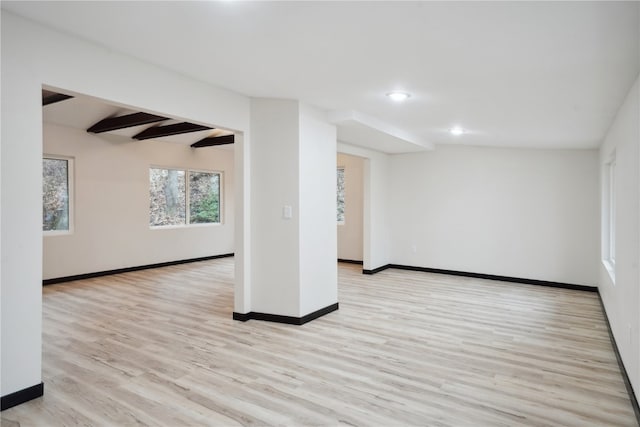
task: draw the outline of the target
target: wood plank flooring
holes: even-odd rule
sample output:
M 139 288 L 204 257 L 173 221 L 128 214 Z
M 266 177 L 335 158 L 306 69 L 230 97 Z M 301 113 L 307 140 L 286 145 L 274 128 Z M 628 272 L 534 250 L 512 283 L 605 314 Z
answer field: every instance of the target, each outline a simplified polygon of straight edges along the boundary
M 636 426 L 635 417 L 616 362 L 597 295 L 593 293 L 390 269 L 373 276 L 363 276 L 358 265 L 339 264 L 339 310 L 300 327 L 252 320 L 245 323 L 232 320 L 233 259 L 227 258 L 48 286 L 43 289 L 43 376 L 46 396 L 2 412 L 2 425 L 39 426 L 201 426 L 323 426 L 344 425 L 367 426 Z

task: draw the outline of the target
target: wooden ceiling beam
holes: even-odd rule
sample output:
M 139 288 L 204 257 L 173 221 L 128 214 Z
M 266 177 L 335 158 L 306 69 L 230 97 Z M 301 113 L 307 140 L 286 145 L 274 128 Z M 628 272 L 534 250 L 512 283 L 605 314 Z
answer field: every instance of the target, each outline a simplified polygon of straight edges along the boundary
M 73 98 L 73 96 L 57 93 L 45 94 L 43 91 L 42 104 L 44 106 L 49 105 L 55 103 L 66 100 L 67 99 Z
M 212 137 L 208 137 L 201 140 L 190 145 L 193 148 L 197 148 L 214 146 L 232 144 L 234 143 L 234 136 L 232 133 L 231 135 L 227 135 Z
M 187 133 L 205 130 L 210 130 L 213 128 L 186 122 L 162 126 L 157 126 L 149 128 L 131 137 L 137 140 L 142 140 L 162 137 Z
M 99 133 L 148 124 L 168 120 L 168 118 L 142 112 L 139 112 L 122 116 L 112 117 L 101 120 L 89 128 L 86 132 L 95 133 Z

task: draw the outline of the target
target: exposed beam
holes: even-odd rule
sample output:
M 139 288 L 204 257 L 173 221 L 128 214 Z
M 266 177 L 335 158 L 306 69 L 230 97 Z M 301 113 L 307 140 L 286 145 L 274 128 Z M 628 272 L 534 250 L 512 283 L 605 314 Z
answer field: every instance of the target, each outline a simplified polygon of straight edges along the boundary
M 99 133 L 136 126 L 168 120 L 168 118 L 142 112 L 127 115 L 107 118 L 100 121 L 89 128 L 86 132 L 95 133 Z
M 142 140 L 187 133 L 213 129 L 209 127 L 186 122 L 179 123 L 170 125 L 151 127 L 133 136 L 133 139 Z
M 214 137 L 208 137 L 201 140 L 190 145 L 192 146 L 190 147 L 197 148 L 213 146 L 230 144 L 234 144 L 234 135 L 232 134 L 230 135 L 226 135 Z
M 73 96 L 58 93 L 54 93 L 48 92 L 46 95 L 44 90 L 43 92 L 42 105 L 44 106 L 59 102 L 68 99 L 73 98 Z

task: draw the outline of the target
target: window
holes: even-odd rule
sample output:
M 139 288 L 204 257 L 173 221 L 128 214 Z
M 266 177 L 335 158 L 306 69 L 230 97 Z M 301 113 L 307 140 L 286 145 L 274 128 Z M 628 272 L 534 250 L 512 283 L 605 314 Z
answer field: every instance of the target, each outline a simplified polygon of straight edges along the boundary
M 185 170 L 150 168 L 150 226 L 179 225 L 185 224 L 186 210 Z
M 614 152 L 609 161 L 605 164 L 603 182 L 603 247 L 603 261 L 613 281 L 615 281 L 616 239 L 616 160 Z
M 345 169 L 342 167 L 337 169 L 337 222 L 343 224 L 345 221 Z
M 49 234 L 56 234 L 59 232 L 67 232 L 71 231 L 72 218 L 71 206 L 71 191 L 70 178 L 72 175 L 72 159 L 57 157 L 45 157 L 43 160 L 43 231 Z
M 157 168 L 151 167 L 150 172 L 150 213 L 149 222 L 151 227 L 172 226 L 177 226 L 189 224 L 207 224 L 220 222 L 220 186 L 221 174 L 214 172 L 194 171 L 178 169 Z
M 189 171 L 189 197 L 190 223 L 216 223 L 220 222 L 220 175 L 216 173 L 204 172 L 197 172 Z

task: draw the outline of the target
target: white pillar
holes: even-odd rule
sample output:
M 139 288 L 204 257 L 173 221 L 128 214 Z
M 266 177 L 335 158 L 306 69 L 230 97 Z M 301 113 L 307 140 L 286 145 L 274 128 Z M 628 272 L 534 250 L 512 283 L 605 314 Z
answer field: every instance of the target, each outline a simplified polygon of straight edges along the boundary
M 266 99 L 253 99 L 251 103 L 251 193 L 250 197 L 251 225 L 250 241 L 251 253 L 251 312 L 298 319 L 337 304 L 336 181 L 336 128 L 328 123 L 323 112 L 295 101 Z
M 251 309 L 251 294 L 250 271 L 251 264 L 250 251 L 250 168 L 250 146 L 247 142 L 249 139 L 246 132 L 242 134 L 236 134 L 234 144 L 234 176 L 235 186 L 234 205 L 235 214 L 234 229 L 235 239 L 234 262 L 235 271 L 234 292 L 234 313 L 248 313 Z

